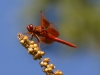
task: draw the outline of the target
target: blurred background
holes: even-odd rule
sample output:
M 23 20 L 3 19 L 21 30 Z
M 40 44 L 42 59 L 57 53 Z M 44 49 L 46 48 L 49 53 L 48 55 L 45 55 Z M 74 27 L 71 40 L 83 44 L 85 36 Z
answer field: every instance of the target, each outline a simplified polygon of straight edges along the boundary
M 20 32 L 21 33 L 27 32 L 26 26 L 29 24 L 40 25 L 40 13 L 41 9 L 43 11 L 45 16 L 48 20 L 49 22 L 53 23 L 53 24 L 59 32 L 60 34 L 59 38 L 61 38 L 65 40 L 73 43 L 77 45 L 79 47 L 77 48 L 72 48 L 63 44 L 61 44 L 57 42 L 55 42 L 52 44 L 41 49 L 47 53 L 44 57 L 49 57 L 51 61 L 56 67 L 56 69 L 57 69 L 61 70 L 64 74 L 62 75 L 100 75 L 100 27 L 100 0 L 52 0 L 0 0 L 0 37 L 1 41 L 0 48 L 0 75 L 35 75 L 33 74 L 40 75 L 45 75 L 45 73 L 43 73 L 38 61 L 33 60 L 32 56 L 28 54 L 26 48 L 22 47 L 17 38 L 17 34 Z

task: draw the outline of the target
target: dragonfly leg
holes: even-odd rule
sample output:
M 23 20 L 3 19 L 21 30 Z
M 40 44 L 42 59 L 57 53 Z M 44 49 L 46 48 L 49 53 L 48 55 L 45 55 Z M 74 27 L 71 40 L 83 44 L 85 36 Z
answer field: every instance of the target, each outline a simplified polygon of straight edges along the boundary
M 40 46 L 40 43 L 41 41 L 38 35 L 35 34 L 35 38 L 36 37 L 38 41 L 38 45 Z
M 33 38 L 33 32 L 30 36 L 30 40 L 34 39 Z
M 31 41 L 33 38 L 33 33 L 27 32 L 23 33 L 24 35 L 29 34 L 31 34 L 29 35 L 31 36 L 27 35 L 30 39 Z

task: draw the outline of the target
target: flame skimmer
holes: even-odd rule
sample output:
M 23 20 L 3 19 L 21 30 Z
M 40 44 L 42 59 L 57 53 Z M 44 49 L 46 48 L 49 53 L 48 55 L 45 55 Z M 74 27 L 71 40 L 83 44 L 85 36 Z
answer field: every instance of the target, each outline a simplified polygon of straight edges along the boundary
M 54 41 L 67 45 L 71 47 L 77 48 L 77 46 L 69 42 L 59 39 L 61 38 L 56 38 L 59 36 L 59 32 L 53 28 L 51 23 L 47 20 L 45 18 L 42 14 L 42 11 L 40 11 L 41 21 L 41 25 L 39 26 L 35 26 L 31 24 L 27 26 L 28 33 L 32 34 L 31 35 L 31 39 L 32 39 L 34 35 L 38 40 L 38 42 L 43 42 L 47 44 L 50 44 L 54 42 Z

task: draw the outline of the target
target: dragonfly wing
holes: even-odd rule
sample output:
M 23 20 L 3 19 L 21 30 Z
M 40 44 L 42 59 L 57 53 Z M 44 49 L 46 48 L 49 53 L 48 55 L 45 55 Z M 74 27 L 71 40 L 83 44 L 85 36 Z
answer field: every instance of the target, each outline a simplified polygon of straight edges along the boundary
M 41 19 L 41 24 L 42 28 L 47 29 L 48 28 L 50 24 L 49 21 L 46 20 L 42 13 L 42 11 L 40 11 Z
M 60 36 L 59 35 L 59 32 L 52 27 L 52 25 L 50 25 L 47 30 L 48 33 L 56 37 Z
M 55 41 L 49 38 L 43 37 L 41 37 L 41 41 L 47 44 L 50 44 L 54 42 Z

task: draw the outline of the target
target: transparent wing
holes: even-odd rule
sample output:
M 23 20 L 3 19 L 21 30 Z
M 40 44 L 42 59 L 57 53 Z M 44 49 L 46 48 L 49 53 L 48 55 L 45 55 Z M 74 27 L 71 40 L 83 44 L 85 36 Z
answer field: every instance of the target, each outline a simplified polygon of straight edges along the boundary
M 59 35 L 59 32 L 53 28 L 51 24 L 50 24 L 47 30 L 48 33 L 56 37 L 60 36 Z
M 50 44 L 54 42 L 55 41 L 51 39 L 46 37 L 41 37 L 41 41 L 47 44 Z
M 40 11 L 41 19 L 41 25 L 43 29 L 47 29 L 50 24 L 49 21 L 46 20 L 42 13 L 42 11 Z

